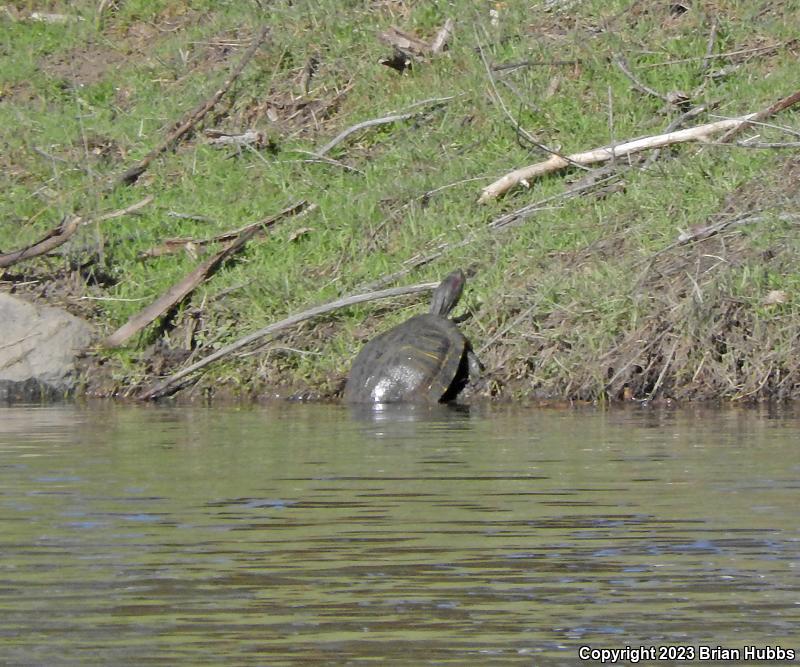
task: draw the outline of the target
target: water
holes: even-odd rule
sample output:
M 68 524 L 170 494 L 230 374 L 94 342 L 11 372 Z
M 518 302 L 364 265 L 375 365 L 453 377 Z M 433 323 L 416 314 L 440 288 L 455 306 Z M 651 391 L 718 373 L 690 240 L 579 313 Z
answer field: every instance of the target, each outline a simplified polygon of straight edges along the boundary
M 0 408 L 0 663 L 15 665 L 99 665 L 470 664 L 578 665 L 578 647 L 679 646 L 800 648 L 800 515 L 798 511 L 800 418 L 754 410 L 707 411 L 456 409 L 352 412 L 341 406 L 281 406 L 260 409 L 109 407 Z

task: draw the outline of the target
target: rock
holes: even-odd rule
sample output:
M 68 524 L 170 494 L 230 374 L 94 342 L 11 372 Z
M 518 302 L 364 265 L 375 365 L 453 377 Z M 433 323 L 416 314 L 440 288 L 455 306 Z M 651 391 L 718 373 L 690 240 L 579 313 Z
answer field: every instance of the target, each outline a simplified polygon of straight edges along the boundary
M 86 322 L 57 307 L 36 305 L 5 293 L 0 293 L 0 401 L 53 400 L 67 396 L 74 390 L 78 375 L 76 365 L 77 356 L 91 341 L 92 327 Z

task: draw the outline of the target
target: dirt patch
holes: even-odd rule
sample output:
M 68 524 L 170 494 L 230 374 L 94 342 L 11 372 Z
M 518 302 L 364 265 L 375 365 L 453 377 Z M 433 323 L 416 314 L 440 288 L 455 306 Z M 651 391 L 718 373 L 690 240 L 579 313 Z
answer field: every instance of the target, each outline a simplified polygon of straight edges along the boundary
M 6 101 L 11 105 L 18 104 L 25 105 L 39 99 L 39 94 L 36 90 L 33 85 L 27 82 L 17 82 L 0 88 L 0 101 Z
M 127 62 L 127 57 L 124 53 L 104 45 L 90 42 L 64 53 L 58 53 L 42 59 L 40 66 L 45 73 L 52 77 L 63 81 L 71 87 L 78 88 L 93 85 L 103 80 L 107 74 Z

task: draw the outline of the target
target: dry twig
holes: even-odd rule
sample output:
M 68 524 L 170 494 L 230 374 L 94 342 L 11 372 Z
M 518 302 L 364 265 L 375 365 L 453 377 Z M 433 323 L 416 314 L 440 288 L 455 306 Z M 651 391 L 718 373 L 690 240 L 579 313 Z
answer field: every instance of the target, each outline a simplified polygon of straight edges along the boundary
M 621 54 L 616 54 L 613 58 L 613 62 L 620 70 L 632 83 L 636 89 L 643 93 L 657 98 L 668 104 L 672 104 L 672 100 L 666 95 L 662 94 L 655 90 L 647 86 L 637 79 L 635 75 L 633 74 L 624 58 Z
M 700 70 L 704 72 L 709 68 L 713 55 L 713 51 L 715 46 L 719 24 L 718 18 L 714 17 L 711 28 L 707 45 L 706 54 L 701 64 Z
M 642 138 L 567 156 L 552 155 L 548 160 L 512 171 L 483 189 L 478 201 L 482 203 L 496 198 L 519 184 L 528 185 L 529 181 L 546 174 L 561 170 L 573 163 L 584 165 L 601 162 L 647 150 L 664 147 L 668 145 L 693 141 L 706 141 L 710 135 L 729 130 L 737 130 L 752 120 L 761 120 L 800 102 L 800 91 L 775 103 L 763 111 L 681 130 Z M 730 132 L 722 138 L 729 138 Z
M 84 21 L 83 17 L 76 15 L 70 15 L 54 13 L 48 13 L 35 11 L 28 16 L 28 20 L 38 22 L 53 24 L 63 24 Z
M 178 252 L 184 248 L 190 247 L 194 248 L 220 242 L 230 241 L 253 229 L 257 232 L 265 230 L 284 218 L 304 212 L 308 212 L 311 208 L 306 200 L 301 200 L 278 213 L 233 231 L 225 232 L 206 239 L 177 238 L 167 239 L 160 245 L 140 253 L 139 259 L 144 259 L 161 256 Z
M 499 196 L 519 184 L 528 185 L 528 182 L 545 174 L 560 170 L 575 162 L 585 165 L 606 161 L 645 150 L 663 147 L 671 144 L 706 139 L 710 134 L 723 131 L 742 123 L 753 115 L 720 121 L 674 132 L 642 138 L 617 144 L 612 147 L 603 147 L 562 157 L 554 155 L 545 161 L 512 171 L 483 189 L 479 202 L 483 203 Z
M 103 345 L 108 348 L 117 347 L 148 325 L 171 308 L 182 301 L 188 295 L 200 284 L 214 273 L 226 259 L 243 248 L 246 244 L 257 232 L 258 227 L 252 226 L 211 258 L 200 265 L 148 306 L 134 315 L 121 327 L 105 339 Z
M 494 64 L 491 69 L 496 72 L 512 69 L 516 69 L 524 67 L 545 66 L 572 66 L 581 64 L 583 62 L 579 60 L 526 60 L 522 61 Z
M 63 244 L 73 236 L 80 226 L 115 218 L 135 212 L 152 202 L 154 196 L 149 196 L 128 207 L 104 214 L 92 219 L 85 221 L 79 216 L 66 216 L 57 227 L 49 232 L 41 239 L 35 243 L 22 249 L 0 255 L 0 268 L 6 268 L 24 260 L 43 255 Z
M 103 221 L 125 216 L 138 211 L 151 203 L 154 199 L 154 195 L 149 195 L 143 199 L 127 207 L 98 216 L 83 223 L 85 226 L 94 222 L 103 222 Z
M 65 216 L 57 227 L 50 231 L 41 239 L 35 243 L 25 248 L 8 253 L 0 254 L 0 268 L 4 268 L 9 267 L 21 261 L 42 255 L 65 243 L 78 229 L 82 220 L 79 216 Z
M 748 121 L 762 121 L 800 102 L 800 91 L 797 92 L 776 102 L 769 107 L 763 110 L 751 115 Z M 742 123 L 733 127 L 729 130 L 720 138 L 720 142 L 726 142 L 748 127 L 750 123 Z

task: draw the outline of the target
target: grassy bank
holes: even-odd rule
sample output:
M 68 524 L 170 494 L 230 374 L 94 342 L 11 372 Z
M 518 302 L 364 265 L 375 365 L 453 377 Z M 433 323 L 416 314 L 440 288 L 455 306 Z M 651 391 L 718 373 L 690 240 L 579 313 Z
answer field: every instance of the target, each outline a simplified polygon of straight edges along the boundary
M 472 275 L 461 307 L 473 315 L 463 325 L 489 371 L 479 394 L 507 397 L 619 398 L 788 398 L 800 394 L 797 222 L 787 217 L 800 209 L 798 149 L 694 143 L 667 148 L 654 160 L 619 158 L 596 185 L 567 198 L 586 173 L 578 167 L 552 174 L 484 205 L 476 202 L 480 189 L 510 170 L 548 157 L 516 128 L 564 155 L 662 131 L 690 107 L 707 106 L 689 125 L 758 111 L 798 89 L 800 2 L 721 2 L 705 10 L 697 3 L 633 2 L 430 3 L 376 2 L 192 2 L 140 0 L 112 3 L 98 16 L 98 2 L 11 2 L 0 16 L 3 67 L 0 71 L 0 249 L 6 252 L 33 243 L 72 212 L 88 219 L 154 196 L 139 213 L 85 226 L 54 253 L 6 268 L 0 288 L 29 292 L 94 320 L 107 335 L 182 278 L 219 247 L 190 246 L 172 255 L 140 258 L 169 238 L 204 239 L 262 219 L 303 198 L 316 206 L 305 215 L 286 219 L 252 241 L 178 307 L 115 350 L 95 350 L 89 392 L 130 392 L 278 319 L 364 288 L 447 245 L 440 256 L 396 278 L 392 285 L 437 279 L 459 265 Z M 299 326 L 210 367 L 192 392 L 335 395 L 360 344 L 376 333 L 424 308 L 424 296 L 349 308 Z M 154 161 L 134 185 L 108 187 L 111 181 L 158 145 L 186 112 L 212 97 L 264 25 L 270 34 L 228 93 L 190 134 Z M 377 35 L 393 25 L 429 41 L 449 17 L 456 23 L 447 52 L 418 60 L 403 74 L 378 62 L 393 52 Z M 774 143 L 798 142 L 800 115 L 793 108 L 736 138 Z M 357 131 L 326 154 L 327 162 L 309 154 L 355 123 L 410 110 L 414 117 Z M 265 133 L 258 147 L 220 148 L 211 145 L 207 129 L 236 134 L 252 128 Z M 688 243 L 676 244 L 679 232 L 752 214 L 758 219 Z M 547 199 L 539 210 L 500 231 L 488 228 L 501 215 Z M 613 60 L 621 54 L 638 82 L 681 105 L 640 90 Z M 30 20 L 33 11 L 65 15 L 55 23 Z

